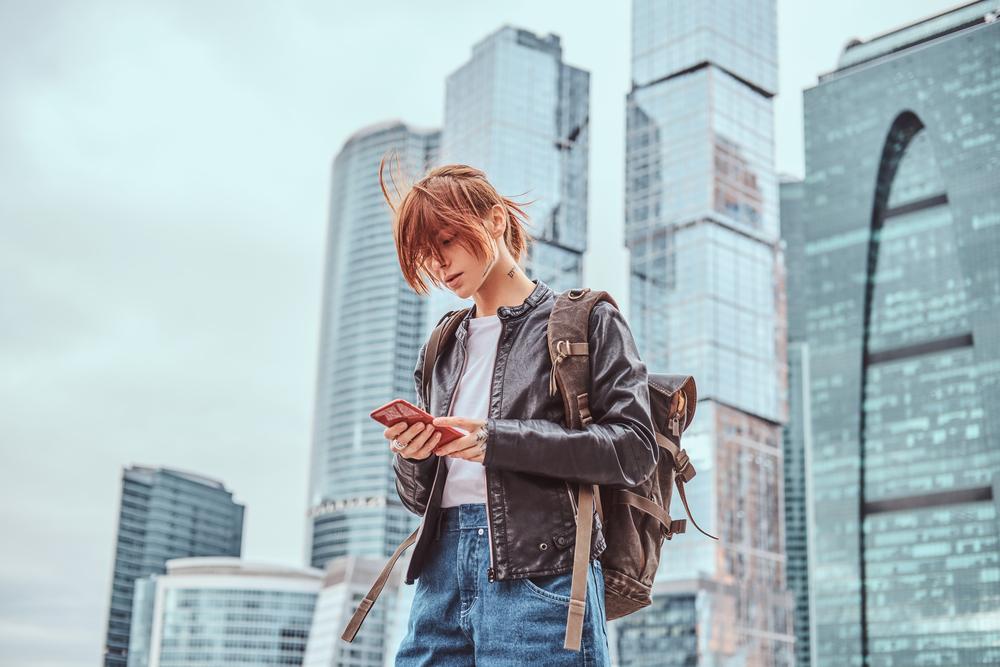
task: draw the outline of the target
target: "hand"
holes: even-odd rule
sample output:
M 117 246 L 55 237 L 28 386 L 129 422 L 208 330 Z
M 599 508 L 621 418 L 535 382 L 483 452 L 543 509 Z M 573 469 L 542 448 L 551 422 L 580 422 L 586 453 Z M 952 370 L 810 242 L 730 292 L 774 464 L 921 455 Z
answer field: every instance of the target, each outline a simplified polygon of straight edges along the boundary
M 432 425 L 416 422 L 411 425 L 404 422 L 400 422 L 384 430 L 384 437 L 390 441 L 390 450 L 404 458 L 414 460 L 423 460 L 429 457 L 433 452 L 434 448 L 440 440 L 441 435 Z M 393 439 L 403 445 L 402 449 L 398 449 L 392 446 Z
M 485 451 L 480 444 L 481 440 L 476 433 L 487 424 L 485 420 L 451 416 L 453 417 L 436 417 L 433 421 L 434 426 L 450 426 L 465 430 L 467 434 L 440 447 L 433 452 L 439 456 L 450 456 L 474 462 L 483 462 L 485 458 Z

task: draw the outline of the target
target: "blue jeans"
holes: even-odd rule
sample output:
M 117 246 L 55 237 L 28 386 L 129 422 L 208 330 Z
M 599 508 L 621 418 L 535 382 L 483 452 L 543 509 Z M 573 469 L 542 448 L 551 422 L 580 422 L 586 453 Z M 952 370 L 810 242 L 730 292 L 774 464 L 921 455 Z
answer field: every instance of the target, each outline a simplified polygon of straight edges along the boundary
M 592 561 L 588 573 L 586 608 L 580 652 L 563 649 L 571 585 L 571 573 L 489 582 L 487 576 L 490 558 L 485 504 L 465 504 L 442 510 L 440 533 L 417 580 L 406 635 L 399 646 L 395 663 L 397 667 L 425 666 L 446 667 L 478 665 L 488 667 L 538 665 L 610 665 L 604 602 L 604 584 L 600 561 Z

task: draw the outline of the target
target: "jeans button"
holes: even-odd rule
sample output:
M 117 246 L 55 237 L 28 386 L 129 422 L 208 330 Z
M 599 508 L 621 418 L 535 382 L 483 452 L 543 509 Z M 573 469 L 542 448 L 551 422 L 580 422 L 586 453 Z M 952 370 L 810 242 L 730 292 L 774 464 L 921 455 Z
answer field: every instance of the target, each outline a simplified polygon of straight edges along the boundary
M 539 549 L 543 551 L 546 550 L 547 550 L 548 546 L 546 542 L 545 544 L 544 542 L 539 545 Z
M 479 529 L 478 530 L 478 535 L 482 535 L 484 534 L 484 530 L 481 528 Z

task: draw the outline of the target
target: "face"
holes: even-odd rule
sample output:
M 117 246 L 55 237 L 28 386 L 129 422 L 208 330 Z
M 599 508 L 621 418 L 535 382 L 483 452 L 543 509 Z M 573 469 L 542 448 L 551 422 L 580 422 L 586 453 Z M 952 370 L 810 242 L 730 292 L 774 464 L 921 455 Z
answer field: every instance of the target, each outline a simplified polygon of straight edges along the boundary
M 459 242 L 453 233 L 443 233 L 438 240 L 438 248 L 443 260 L 431 259 L 428 269 L 451 291 L 461 298 L 469 298 L 478 291 L 487 278 L 496 261 L 492 254 L 481 260 Z

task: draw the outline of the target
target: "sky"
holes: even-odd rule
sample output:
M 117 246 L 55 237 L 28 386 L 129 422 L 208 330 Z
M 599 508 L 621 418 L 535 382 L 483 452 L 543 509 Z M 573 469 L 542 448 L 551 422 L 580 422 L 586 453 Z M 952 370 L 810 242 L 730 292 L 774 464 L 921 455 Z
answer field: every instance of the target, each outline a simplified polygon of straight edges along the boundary
M 629 3 L 509 0 L 502 3 L 273 1 L 143 2 L 0 0 L 0 531 L 0 666 L 92 666 L 100 660 L 106 627 L 122 466 L 166 465 L 221 479 L 247 507 L 243 553 L 249 560 L 304 565 L 306 492 L 331 162 L 347 137 L 361 127 L 395 117 L 424 128 L 441 125 L 445 77 L 468 58 L 473 43 L 505 23 L 562 37 L 565 62 L 591 71 L 590 247 L 602 250 L 585 256 L 585 282 L 625 301 L 623 219 L 624 98 L 629 82 Z M 778 0 L 780 91 L 775 99 L 776 165 L 780 174 L 803 175 L 801 91 L 833 68 L 843 46 L 851 37 L 868 37 L 955 6 L 939 0 L 820 1 Z

